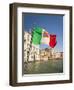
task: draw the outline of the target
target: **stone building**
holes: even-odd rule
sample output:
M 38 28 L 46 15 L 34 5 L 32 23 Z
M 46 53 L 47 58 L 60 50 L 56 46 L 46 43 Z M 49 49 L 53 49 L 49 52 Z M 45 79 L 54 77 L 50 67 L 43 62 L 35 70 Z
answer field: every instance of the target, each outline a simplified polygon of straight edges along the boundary
M 45 50 L 46 49 L 41 49 L 40 52 L 40 60 L 48 60 L 48 55 Z
M 41 49 L 40 52 L 40 60 L 48 60 L 52 58 L 52 49 L 50 48 L 44 48 L 46 49 Z
M 34 46 L 31 42 L 31 33 L 25 31 L 24 34 L 24 62 L 35 61 L 36 60 L 40 60 L 40 55 L 39 50 L 40 52 L 39 47 Z
M 63 52 L 56 52 L 55 54 L 55 58 L 58 59 L 63 59 Z
M 59 59 L 63 59 L 63 52 L 57 52 L 52 48 L 46 48 L 41 50 L 40 51 L 40 60 L 45 60 L 43 61 L 48 60 Z

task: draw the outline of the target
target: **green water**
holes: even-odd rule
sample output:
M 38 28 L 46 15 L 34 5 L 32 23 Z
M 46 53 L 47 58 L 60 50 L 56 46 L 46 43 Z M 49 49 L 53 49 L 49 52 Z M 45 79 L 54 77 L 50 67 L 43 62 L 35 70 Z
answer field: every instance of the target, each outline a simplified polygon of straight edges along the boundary
M 47 60 L 49 61 L 44 61 L 32 62 L 24 63 L 24 74 L 35 74 L 48 73 L 62 73 L 63 71 L 63 60 Z

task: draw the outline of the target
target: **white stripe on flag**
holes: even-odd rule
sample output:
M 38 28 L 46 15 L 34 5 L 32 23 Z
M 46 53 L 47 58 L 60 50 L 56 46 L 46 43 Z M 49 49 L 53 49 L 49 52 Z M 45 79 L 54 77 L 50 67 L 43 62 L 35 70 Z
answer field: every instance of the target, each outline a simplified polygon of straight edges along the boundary
M 45 44 L 49 45 L 50 40 L 50 36 L 49 33 L 47 37 L 44 37 L 43 35 L 45 31 L 44 28 L 42 34 L 41 44 Z
M 49 41 L 50 41 L 49 37 L 42 37 L 41 42 L 42 44 L 46 44 L 49 45 Z

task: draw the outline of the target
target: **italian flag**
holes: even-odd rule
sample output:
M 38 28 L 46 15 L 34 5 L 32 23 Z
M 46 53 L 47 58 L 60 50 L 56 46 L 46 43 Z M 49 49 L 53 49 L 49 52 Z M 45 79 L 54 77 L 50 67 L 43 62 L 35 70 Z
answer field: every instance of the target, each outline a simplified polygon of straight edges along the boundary
M 39 46 L 41 44 L 47 44 L 49 47 L 50 38 L 50 34 L 49 36 L 48 32 L 44 31 L 46 30 L 40 27 L 35 27 L 34 29 L 33 27 L 32 36 L 32 44 L 35 46 Z

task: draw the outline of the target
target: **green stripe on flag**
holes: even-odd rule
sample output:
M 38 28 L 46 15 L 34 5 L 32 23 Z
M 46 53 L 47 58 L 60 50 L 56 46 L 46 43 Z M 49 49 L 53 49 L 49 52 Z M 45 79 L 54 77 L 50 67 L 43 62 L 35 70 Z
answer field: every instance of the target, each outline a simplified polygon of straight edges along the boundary
M 32 43 L 36 45 L 40 44 L 41 43 L 42 33 L 42 28 L 38 27 L 36 27 L 33 29 L 32 36 Z

